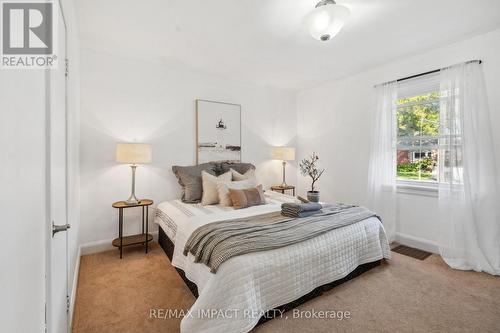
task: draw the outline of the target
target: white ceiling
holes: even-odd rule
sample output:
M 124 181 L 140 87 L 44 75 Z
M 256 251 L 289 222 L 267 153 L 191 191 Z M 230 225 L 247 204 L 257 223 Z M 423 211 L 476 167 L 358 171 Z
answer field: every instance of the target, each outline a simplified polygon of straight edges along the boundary
M 318 0 L 77 0 L 77 13 L 82 47 L 117 55 L 121 54 L 151 61 L 177 64 L 233 80 L 288 89 L 300 89 L 324 81 L 346 76 L 384 63 L 388 61 L 500 27 L 500 0 L 337 0 L 351 10 L 351 19 L 338 36 L 326 44 L 312 39 L 302 24 L 303 17 L 313 8 Z

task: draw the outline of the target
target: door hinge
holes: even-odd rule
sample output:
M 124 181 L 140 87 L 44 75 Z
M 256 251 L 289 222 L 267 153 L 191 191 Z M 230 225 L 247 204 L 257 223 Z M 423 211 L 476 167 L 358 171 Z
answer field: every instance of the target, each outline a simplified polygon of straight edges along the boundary
M 47 304 L 45 301 L 44 306 L 44 332 L 47 332 Z
M 69 295 L 66 295 L 66 297 L 67 303 L 66 301 L 67 309 L 67 313 L 69 313 L 70 309 L 70 299 Z
M 67 58 L 65 58 L 65 76 L 68 77 L 69 75 L 69 59 Z

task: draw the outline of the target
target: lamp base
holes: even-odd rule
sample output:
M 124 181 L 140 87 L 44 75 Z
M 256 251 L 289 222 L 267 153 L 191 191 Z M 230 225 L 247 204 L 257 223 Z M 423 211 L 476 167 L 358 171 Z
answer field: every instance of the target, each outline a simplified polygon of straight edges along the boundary
M 139 203 L 141 201 L 135 197 L 135 194 L 132 194 L 125 202 L 126 205 L 135 205 Z
M 135 176 L 137 165 L 131 165 L 132 175 L 132 183 L 131 194 L 129 198 L 125 201 L 125 204 L 130 205 L 135 205 L 139 203 L 139 201 L 135 195 Z
M 282 178 L 282 182 L 281 186 L 285 188 L 287 186 L 286 182 L 285 178 L 286 180 L 285 171 L 286 165 L 286 161 L 282 161 L 282 173 L 283 171 Z

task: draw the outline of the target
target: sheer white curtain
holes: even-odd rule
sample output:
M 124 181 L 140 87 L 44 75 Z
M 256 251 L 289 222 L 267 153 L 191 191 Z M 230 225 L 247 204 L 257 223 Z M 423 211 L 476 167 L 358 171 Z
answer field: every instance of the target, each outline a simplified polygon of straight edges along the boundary
M 498 275 L 500 274 L 500 224 L 499 169 L 495 163 L 494 150 L 490 125 L 488 105 L 481 65 L 477 61 L 457 65 L 441 70 L 441 114 L 439 162 L 440 173 L 439 198 L 441 228 L 440 237 L 440 252 L 446 263 L 455 269 L 482 271 Z
M 390 242 L 395 239 L 396 227 L 396 138 L 397 134 L 396 123 L 397 82 L 395 81 L 376 86 L 376 109 L 372 114 L 372 120 L 371 151 L 369 167 L 368 184 L 368 203 L 371 209 L 380 216 Z

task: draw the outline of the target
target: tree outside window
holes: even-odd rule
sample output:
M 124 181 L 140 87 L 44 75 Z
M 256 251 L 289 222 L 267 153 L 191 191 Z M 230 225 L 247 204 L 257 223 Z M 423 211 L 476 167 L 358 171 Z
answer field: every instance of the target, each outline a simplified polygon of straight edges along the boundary
M 438 146 L 440 118 L 439 95 L 438 91 L 404 98 L 397 99 L 397 127 L 398 131 L 397 142 L 397 180 L 413 181 L 438 182 Z

